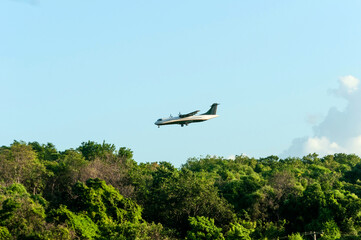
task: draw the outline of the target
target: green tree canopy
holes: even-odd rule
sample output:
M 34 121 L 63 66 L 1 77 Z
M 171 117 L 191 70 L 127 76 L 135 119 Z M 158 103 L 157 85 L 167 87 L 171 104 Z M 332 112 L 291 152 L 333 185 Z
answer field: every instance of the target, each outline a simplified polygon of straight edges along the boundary
M 195 217 L 190 217 L 189 219 L 190 229 L 187 233 L 187 235 L 186 239 L 189 240 L 223 240 L 226 238 L 224 238 L 222 233 L 222 229 L 217 227 L 216 226 L 213 219 L 201 216 L 197 216 Z

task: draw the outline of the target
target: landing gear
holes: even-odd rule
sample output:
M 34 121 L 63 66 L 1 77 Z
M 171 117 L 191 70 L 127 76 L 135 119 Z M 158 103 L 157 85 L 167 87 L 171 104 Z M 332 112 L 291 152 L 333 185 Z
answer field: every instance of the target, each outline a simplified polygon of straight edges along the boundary
M 185 124 L 181 124 L 181 127 L 185 126 L 183 125 Z

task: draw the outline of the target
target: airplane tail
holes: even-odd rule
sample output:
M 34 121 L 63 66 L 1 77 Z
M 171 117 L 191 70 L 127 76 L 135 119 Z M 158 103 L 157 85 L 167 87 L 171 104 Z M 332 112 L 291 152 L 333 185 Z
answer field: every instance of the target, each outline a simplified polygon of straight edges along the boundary
M 216 103 L 213 103 L 211 107 L 206 113 L 202 114 L 203 115 L 216 115 L 217 110 L 217 106 L 220 104 Z

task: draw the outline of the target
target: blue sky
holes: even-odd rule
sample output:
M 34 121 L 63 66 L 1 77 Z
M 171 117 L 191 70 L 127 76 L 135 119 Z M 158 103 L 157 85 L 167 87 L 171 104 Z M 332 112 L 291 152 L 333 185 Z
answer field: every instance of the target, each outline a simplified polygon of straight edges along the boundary
M 51 142 L 60 150 L 77 147 L 84 141 L 106 142 L 131 148 L 137 162 L 168 161 L 179 167 L 190 157 L 213 155 L 228 157 L 243 154 L 258 158 L 271 155 L 300 156 L 314 151 L 323 154 L 335 152 L 361 153 L 361 117 L 357 109 L 361 94 L 358 87 L 361 76 L 361 1 L 314 1 L 265 1 L 260 0 L 228 1 L 80 1 L 3 0 L 0 4 L 0 112 L 0 145 L 10 145 L 14 139 L 44 143 Z M 218 110 L 219 118 L 185 127 L 167 126 L 158 129 L 154 124 L 156 119 L 196 110 L 206 111 L 214 101 L 220 103 Z M 350 134 L 341 133 L 346 125 Z

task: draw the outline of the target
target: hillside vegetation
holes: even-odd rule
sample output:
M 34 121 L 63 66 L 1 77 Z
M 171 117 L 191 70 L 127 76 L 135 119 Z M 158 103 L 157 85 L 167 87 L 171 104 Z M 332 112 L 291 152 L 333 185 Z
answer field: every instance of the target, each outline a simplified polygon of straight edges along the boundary
M 317 239 L 360 239 L 361 231 L 361 158 L 355 155 L 337 154 L 320 157 L 315 153 L 299 158 L 279 159 L 276 155 L 258 159 L 245 156 L 238 156 L 233 160 L 216 157 L 192 158 L 179 168 L 175 168 L 170 162 L 138 163 L 134 161 L 132 151 L 124 146 L 118 149 L 112 144 L 88 141 L 81 144 L 78 148 L 58 151 L 53 144 L 28 143 L 15 141 L 9 146 L 1 146 L 0 151 L 0 239 L 220 239 L 312 239 L 314 235 L 306 235 L 310 232 L 316 232 Z

